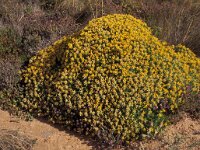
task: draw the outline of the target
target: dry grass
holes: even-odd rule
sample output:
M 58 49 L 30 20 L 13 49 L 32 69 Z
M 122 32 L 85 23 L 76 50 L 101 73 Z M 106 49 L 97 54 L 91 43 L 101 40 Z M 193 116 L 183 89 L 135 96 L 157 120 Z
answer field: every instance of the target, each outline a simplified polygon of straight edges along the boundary
M 190 117 L 194 119 L 200 119 L 200 93 L 192 93 L 190 87 L 188 87 L 187 90 L 186 94 L 183 95 L 183 98 L 185 101 L 184 105 L 180 107 L 179 111 L 183 111 L 189 114 Z
M 53 41 L 66 34 L 71 34 L 81 29 L 90 19 L 100 17 L 104 15 L 115 13 L 128 13 L 144 20 L 152 27 L 156 36 L 163 40 L 165 40 L 172 44 L 177 44 L 182 43 L 191 48 L 195 53 L 199 55 L 200 42 L 198 40 L 200 37 L 200 1 L 198 0 L 127 0 L 34 0 L 0 0 L 0 26 L 9 26 L 19 33 L 22 39 L 22 45 L 21 49 L 32 54 L 38 49 L 44 47 Z
M 154 30 L 154 34 L 160 39 L 164 40 L 172 44 L 176 45 L 180 43 L 185 45 L 190 48 L 199 56 L 200 56 L 200 43 L 198 39 L 200 39 L 200 29 L 199 31 L 200 26 L 199 21 L 200 23 L 200 1 L 198 0 L 142 0 L 137 0 L 129 1 L 131 0 L 126 0 L 126 6 L 124 10 L 126 13 L 130 13 L 137 16 L 137 17 L 142 19 L 147 22 L 150 27 Z
M 19 78 L 18 75 L 18 70 L 20 69 L 21 63 L 18 57 L 11 55 L 7 55 L 5 56 L 4 54 L 4 58 L 1 58 L 0 61 L 0 90 L 7 89 L 11 90 L 15 87 L 17 83 Z
M 24 136 L 20 134 L 16 131 L 9 130 L 5 130 L 1 129 L 0 132 L 0 150 L 31 150 L 33 146 L 33 145 L 35 142 L 35 140 L 33 140 L 26 136 Z
M 67 14 L 75 19 L 76 23 L 81 24 L 87 23 L 90 19 L 100 17 L 104 15 L 115 13 L 126 13 L 131 14 L 140 18 L 147 22 L 150 27 L 154 30 L 154 34 L 159 38 L 168 42 L 171 44 L 184 44 L 190 48 L 200 57 L 200 42 L 197 40 L 200 39 L 200 30 L 198 30 L 200 27 L 200 0 L 52 0 L 43 0 L 42 6 L 45 10 L 63 13 Z

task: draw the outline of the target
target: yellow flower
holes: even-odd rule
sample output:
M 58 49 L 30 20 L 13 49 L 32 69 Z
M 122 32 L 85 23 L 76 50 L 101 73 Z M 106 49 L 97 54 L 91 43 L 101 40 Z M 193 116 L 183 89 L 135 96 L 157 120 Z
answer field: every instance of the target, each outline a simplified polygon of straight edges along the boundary
M 73 44 L 72 43 L 68 43 L 68 46 L 71 50 L 73 48 Z
M 105 126 L 110 127 L 108 134 L 122 134 L 120 140 L 127 141 L 141 137 L 140 133 L 145 134 L 153 134 L 157 132 L 161 126 L 167 125 L 167 121 L 161 121 L 169 110 L 162 106 L 166 102 L 172 112 L 176 110 L 181 103 L 182 94 L 186 92 L 184 88 L 190 84 L 192 92 L 200 90 L 200 60 L 192 53 L 190 49 L 180 45 L 176 46 L 169 46 L 152 35 L 151 29 L 143 22 L 129 15 L 116 14 L 106 16 L 92 20 L 86 27 L 74 36 L 68 37 L 65 36 L 53 44 L 53 45 L 39 51 L 35 56 L 31 58 L 27 67 L 21 71 L 22 86 L 23 90 L 21 94 L 23 99 L 20 104 L 24 109 L 41 114 L 42 112 L 54 122 L 59 123 L 64 123 L 69 126 L 76 127 L 78 131 L 85 131 L 95 136 L 99 130 L 103 130 Z M 153 122 L 158 122 L 155 124 L 150 124 Z

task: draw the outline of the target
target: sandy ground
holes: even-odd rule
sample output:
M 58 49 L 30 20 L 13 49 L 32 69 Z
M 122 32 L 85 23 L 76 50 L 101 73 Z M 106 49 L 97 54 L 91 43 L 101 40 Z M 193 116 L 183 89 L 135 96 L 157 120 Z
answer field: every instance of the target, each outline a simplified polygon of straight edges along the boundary
M 66 131 L 60 128 L 59 129 L 47 123 L 39 121 L 35 119 L 32 121 L 27 122 L 19 119 L 18 117 L 10 116 L 8 112 L 2 111 L 0 109 L 0 130 L 5 129 L 17 131 L 21 134 L 28 136 L 33 139 L 36 139 L 36 143 L 33 147 L 34 150 L 86 150 L 95 149 L 95 144 L 91 144 L 91 140 L 86 140 L 86 138 Z M 180 121 L 175 124 L 171 125 L 164 130 L 155 140 L 140 142 L 137 149 L 142 150 L 200 150 L 200 120 L 194 120 L 189 117 L 185 114 L 183 114 Z
M 175 124 L 169 126 L 154 140 L 149 141 L 145 143 L 142 143 L 144 148 L 144 149 L 153 150 L 158 150 L 156 149 L 163 150 L 200 150 L 200 120 L 194 120 L 185 114 L 182 114 L 181 118 L 182 117 L 180 121 L 179 121 Z
M 17 131 L 22 134 L 24 134 L 28 136 L 33 139 L 37 140 L 35 145 L 34 146 L 34 150 L 88 150 L 92 149 L 92 146 L 88 146 L 91 145 L 81 137 L 79 135 L 79 137 L 70 133 L 65 132 L 58 129 L 46 123 L 41 122 L 35 119 L 32 120 L 34 121 L 29 121 L 29 122 L 21 120 L 18 118 L 11 116 L 10 116 L 8 112 L 2 111 L 0 109 L 0 129 L 16 130 Z

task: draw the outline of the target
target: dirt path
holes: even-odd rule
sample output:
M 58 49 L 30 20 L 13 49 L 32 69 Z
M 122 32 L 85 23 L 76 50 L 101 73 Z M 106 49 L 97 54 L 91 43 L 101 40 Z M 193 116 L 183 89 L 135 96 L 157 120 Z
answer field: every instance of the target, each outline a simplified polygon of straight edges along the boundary
M 89 142 L 84 138 L 80 136 L 73 133 L 67 132 L 50 125 L 50 124 L 46 123 L 33 119 L 33 121 L 29 122 L 24 121 L 12 116 L 10 116 L 8 112 L 2 111 L 0 109 L 0 130 L 3 129 L 18 131 L 21 134 L 28 136 L 32 139 L 36 139 L 36 143 L 33 147 L 33 150 L 88 150 L 95 149 L 94 143 L 91 146 L 91 141 Z M 200 120 L 194 120 L 185 114 L 183 114 L 180 120 L 175 124 L 168 126 L 155 140 L 151 140 L 145 141 L 139 143 L 136 149 L 141 150 L 200 150 Z
M 60 130 L 48 124 L 39 121 L 35 119 L 33 121 L 29 122 L 24 121 L 19 119 L 15 117 L 10 116 L 8 112 L 2 111 L 0 109 L 0 130 L 2 129 L 15 130 L 22 134 L 24 134 L 28 136 L 30 136 L 30 138 L 37 139 L 36 143 L 34 146 L 34 150 L 88 150 L 92 149 L 92 146 L 89 146 L 88 142 L 81 138 L 71 134 L 64 131 L 60 131 Z

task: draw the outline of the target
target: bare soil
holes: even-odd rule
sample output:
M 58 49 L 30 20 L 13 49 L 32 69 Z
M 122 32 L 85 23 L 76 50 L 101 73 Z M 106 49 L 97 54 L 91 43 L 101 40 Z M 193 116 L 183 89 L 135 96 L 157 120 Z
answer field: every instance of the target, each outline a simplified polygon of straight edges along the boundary
M 36 139 L 36 143 L 33 147 L 33 150 L 88 150 L 92 149 L 92 146 L 90 146 L 89 142 L 85 140 L 80 136 L 74 135 L 69 132 L 69 133 L 61 129 L 59 129 L 49 124 L 40 121 L 35 119 L 32 120 L 34 121 L 28 121 L 20 120 L 19 118 L 12 116 L 7 112 L 3 111 L 0 110 L 0 129 L 15 130 L 22 134 L 26 135 L 33 139 Z
M 94 141 L 83 136 L 78 135 L 70 131 L 66 131 L 66 130 L 59 127 L 54 126 L 48 123 L 34 119 L 31 121 L 25 121 L 18 118 L 14 116 L 12 116 L 7 112 L 0 110 L 0 130 L 4 129 L 9 130 L 16 131 L 19 133 L 36 140 L 36 142 L 33 146 L 33 150 L 88 150 L 97 148 Z M 143 150 L 200 150 L 200 120 L 194 120 L 188 116 L 184 113 L 183 113 L 180 120 L 176 123 L 169 126 L 155 139 L 141 142 L 138 143 L 138 149 Z
M 141 144 L 144 148 L 144 149 L 153 150 L 159 149 L 160 150 L 200 150 L 200 120 L 190 118 L 187 114 L 184 113 L 180 115 L 181 119 L 178 122 L 171 125 L 166 128 L 155 140 L 151 140 L 145 143 L 145 142 Z

